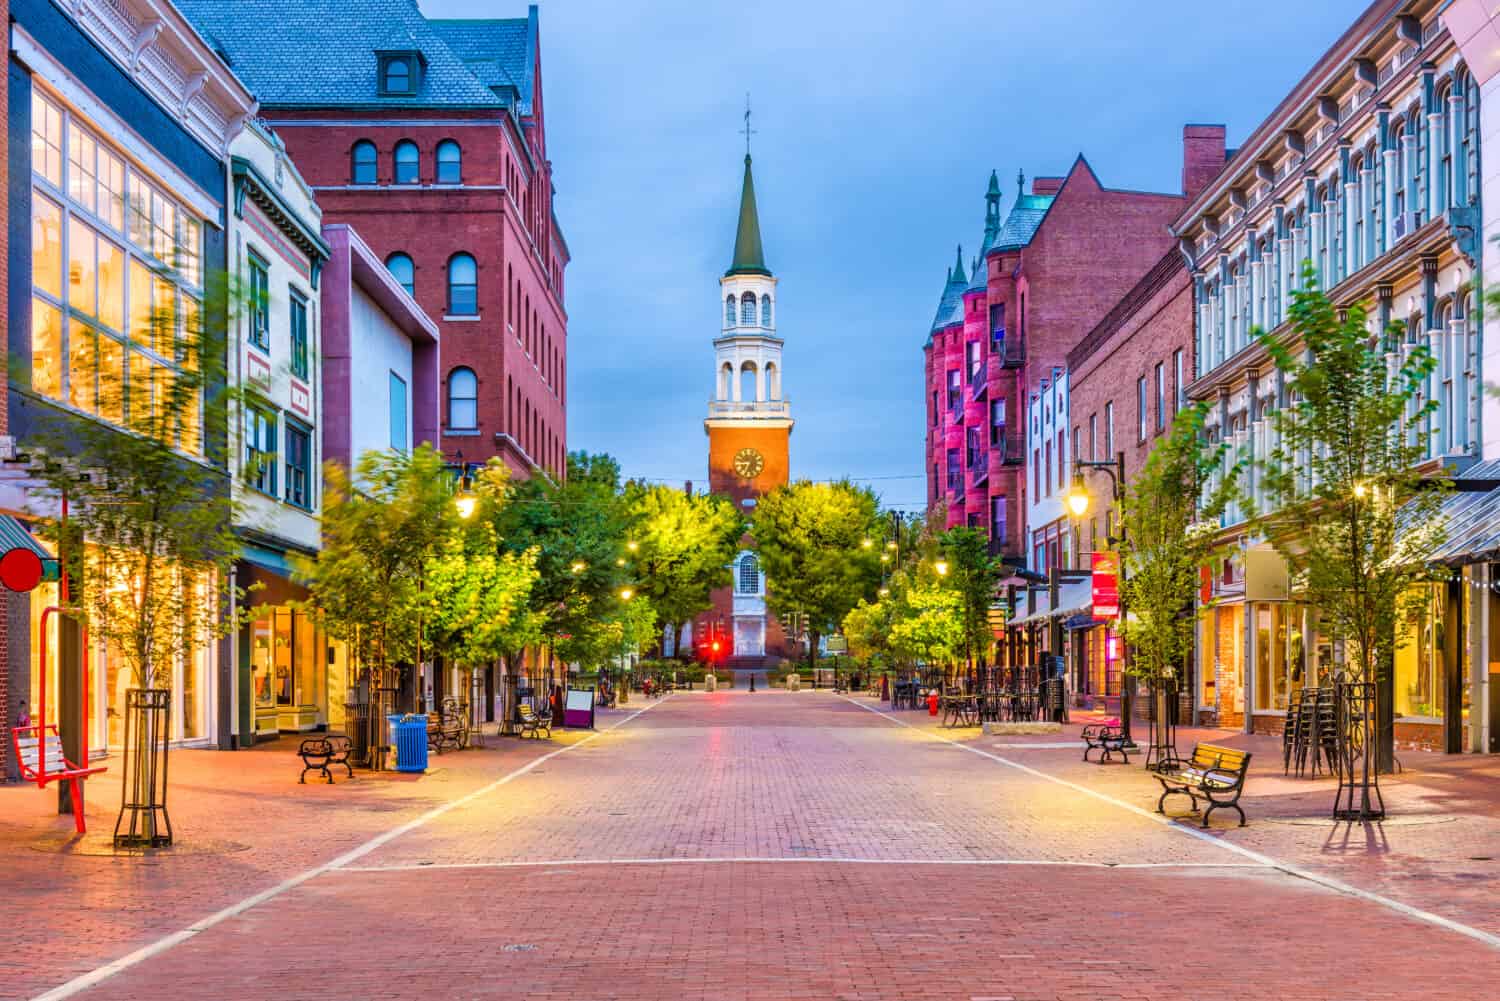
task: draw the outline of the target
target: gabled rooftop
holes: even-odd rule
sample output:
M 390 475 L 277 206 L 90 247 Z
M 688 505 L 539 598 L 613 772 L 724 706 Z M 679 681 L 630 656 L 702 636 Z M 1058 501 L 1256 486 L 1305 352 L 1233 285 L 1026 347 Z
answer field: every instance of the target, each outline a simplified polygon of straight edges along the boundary
M 994 246 L 995 250 L 1018 250 L 1027 246 L 1040 226 L 1055 199 L 1054 195 L 1023 194 L 1018 197 L 1000 230 Z

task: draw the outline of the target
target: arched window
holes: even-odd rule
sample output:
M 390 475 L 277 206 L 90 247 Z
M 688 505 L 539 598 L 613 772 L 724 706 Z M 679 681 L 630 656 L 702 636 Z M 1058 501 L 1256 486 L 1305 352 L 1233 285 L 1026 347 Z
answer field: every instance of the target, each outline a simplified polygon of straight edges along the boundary
M 726 296 L 725 305 L 725 327 L 732 327 L 735 325 L 736 315 L 736 305 L 734 296 L 731 294 Z
M 779 401 L 781 396 L 779 368 L 775 363 L 767 363 L 766 370 L 767 399 L 774 401 Z
M 742 594 L 758 594 L 760 590 L 760 573 L 757 560 L 753 553 L 743 553 L 737 562 L 737 591 Z
M 741 402 L 752 402 L 757 400 L 757 369 L 754 362 L 747 361 L 742 364 L 740 374 L 740 394 L 739 398 Z
M 390 255 L 386 262 L 387 268 L 409 295 L 414 295 L 414 263 L 406 253 L 398 252 Z
M 753 325 L 756 321 L 756 298 L 754 294 L 747 291 L 741 297 L 741 306 L 740 323 L 744 325 Z
M 352 184 L 377 184 L 377 174 L 378 158 L 375 144 L 367 140 L 360 140 L 354 144 L 351 154 L 352 166 L 351 172 Z
M 451 139 L 440 142 L 436 148 L 436 171 L 435 178 L 437 183 L 446 184 L 457 184 L 461 182 L 461 148 L 457 142 Z
M 1364 162 L 1361 154 L 1357 154 L 1351 159 L 1348 179 L 1350 200 L 1349 210 L 1353 223 L 1353 234 L 1352 245 L 1349 249 L 1348 259 L 1351 272 L 1360 268 L 1363 260 L 1364 232 L 1363 205 L 1364 199 L 1362 170 Z
M 460 367 L 451 371 L 448 381 L 448 424 L 450 429 L 469 430 L 477 428 L 477 378 L 472 369 Z
M 718 401 L 728 401 L 732 390 L 733 368 L 727 361 L 720 369 L 718 382 L 717 397 Z
M 388 94 L 406 94 L 411 92 L 411 68 L 409 60 L 405 58 L 391 58 L 385 63 L 384 92 Z
M 769 328 L 772 324 L 772 304 L 770 295 L 764 295 L 761 301 L 761 326 Z
M 477 315 L 477 268 L 474 258 L 466 253 L 460 253 L 453 256 L 448 263 L 448 314 L 453 315 Z
M 396 145 L 394 153 L 394 163 L 395 167 L 394 178 L 396 184 L 414 184 L 419 182 L 419 169 L 420 157 L 418 149 L 415 143 L 409 140 L 403 140 Z
M 1439 125 L 1436 133 L 1432 138 L 1438 157 L 1436 203 L 1440 210 L 1452 204 L 1453 188 L 1453 151 L 1450 144 L 1452 109 L 1450 98 L 1452 94 L 1451 84 L 1445 84 L 1438 91 L 1435 98 L 1435 108 L 1439 116 Z

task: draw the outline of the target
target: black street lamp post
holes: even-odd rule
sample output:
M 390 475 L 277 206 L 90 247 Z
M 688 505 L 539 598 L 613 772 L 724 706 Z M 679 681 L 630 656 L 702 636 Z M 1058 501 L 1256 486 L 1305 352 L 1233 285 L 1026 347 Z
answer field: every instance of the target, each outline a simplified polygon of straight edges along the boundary
M 1090 499 L 1084 481 L 1084 470 L 1096 470 L 1108 474 L 1112 485 L 1112 497 L 1117 509 L 1123 511 L 1125 481 L 1123 452 L 1117 452 L 1114 460 L 1081 460 L 1075 458 L 1073 483 L 1066 498 L 1067 505 L 1075 518 L 1081 518 L 1087 511 Z M 1126 747 L 1134 747 L 1131 730 L 1131 722 L 1134 700 L 1134 680 L 1122 671 L 1122 732 Z M 1124 542 L 1126 529 L 1121 516 L 1117 535 L 1108 540 L 1111 545 Z M 1118 620 L 1123 624 L 1126 614 L 1123 590 L 1119 596 Z M 1121 635 L 1120 644 L 1122 663 L 1128 662 L 1128 647 Z

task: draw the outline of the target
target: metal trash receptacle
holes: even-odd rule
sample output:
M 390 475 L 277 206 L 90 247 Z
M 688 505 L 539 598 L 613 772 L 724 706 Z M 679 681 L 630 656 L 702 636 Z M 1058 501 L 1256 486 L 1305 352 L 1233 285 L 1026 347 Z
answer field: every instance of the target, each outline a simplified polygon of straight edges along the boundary
M 425 772 L 428 764 L 427 719 L 425 714 L 387 715 L 392 741 L 396 751 L 396 771 L 411 773 Z

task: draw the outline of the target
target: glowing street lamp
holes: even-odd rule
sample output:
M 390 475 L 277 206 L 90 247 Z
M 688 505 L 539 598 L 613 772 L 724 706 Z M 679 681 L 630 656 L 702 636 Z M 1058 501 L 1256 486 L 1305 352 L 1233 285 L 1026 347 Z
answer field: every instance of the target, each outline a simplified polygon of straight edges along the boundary
M 630 601 L 634 595 L 633 589 L 627 587 L 621 589 L 619 592 L 619 597 L 624 601 Z
M 890 589 L 887 587 L 881 587 L 877 592 L 879 597 L 883 599 L 889 597 L 890 593 Z
M 582 561 L 575 561 L 571 566 L 571 570 L 574 575 L 582 574 L 587 569 L 587 565 Z
M 865 549 L 871 549 L 874 544 L 873 540 L 869 538 L 864 538 L 861 542 L 861 547 Z
M 1075 518 L 1081 518 L 1087 513 L 1091 499 L 1084 482 L 1081 470 L 1075 469 L 1072 483 L 1064 498 L 1068 508 Z
M 935 563 L 935 570 L 939 576 L 947 576 L 949 569 L 949 564 L 945 561 L 940 560 Z
M 636 552 L 639 548 L 639 542 L 632 540 L 627 542 L 627 549 L 631 552 Z

